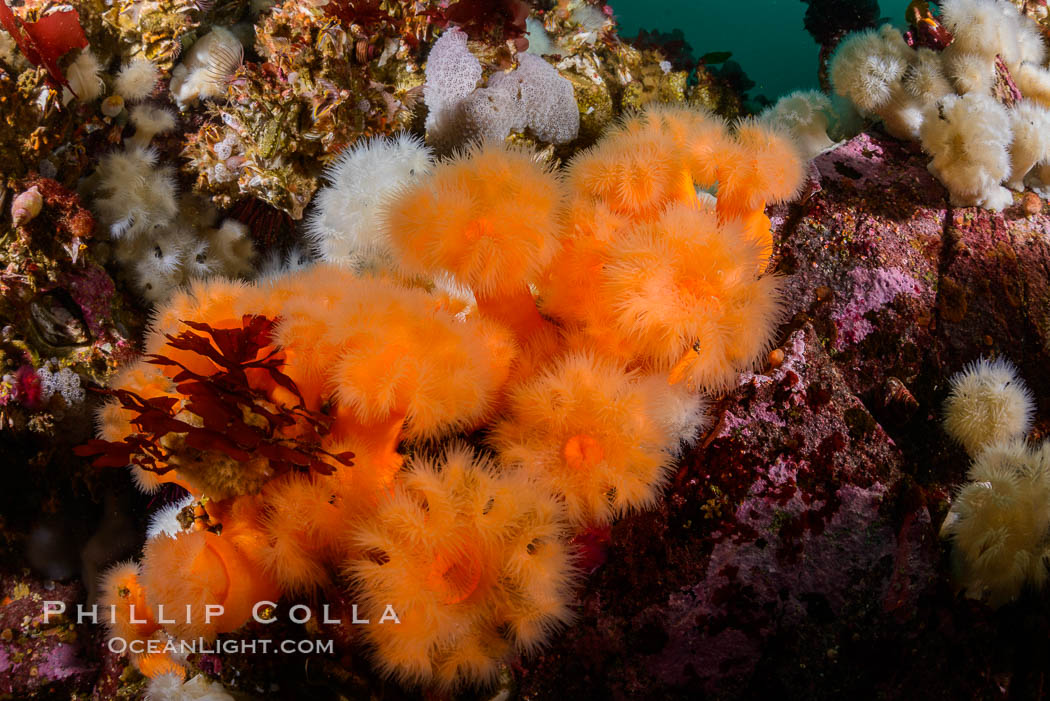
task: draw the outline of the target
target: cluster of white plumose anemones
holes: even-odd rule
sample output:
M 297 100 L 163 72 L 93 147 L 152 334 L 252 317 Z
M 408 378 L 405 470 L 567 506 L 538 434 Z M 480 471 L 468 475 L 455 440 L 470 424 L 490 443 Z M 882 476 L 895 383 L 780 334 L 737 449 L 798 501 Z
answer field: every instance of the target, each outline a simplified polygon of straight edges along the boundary
M 941 529 L 941 536 L 952 539 L 954 565 L 958 580 L 971 598 L 985 598 L 994 607 L 1015 599 L 1025 587 L 1040 589 L 1046 582 L 1050 560 L 1050 441 L 1036 447 L 1024 438 L 1033 423 L 1034 399 L 1009 362 L 1001 361 L 977 360 L 952 378 L 952 389 L 944 408 L 946 431 L 966 448 L 973 460 L 965 482 L 956 495 Z
M 1044 198 L 1050 196 L 1050 72 L 1045 63 L 1047 51 L 1037 24 L 1005 0 L 943 0 L 939 19 L 955 38 L 941 51 L 909 45 L 900 31 L 889 25 L 848 35 L 837 47 L 829 68 L 836 99 L 845 98 L 845 105 L 835 105 L 823 94 L 811 90 L 786 96 L 762 116 L 791 130 L 807 157 L 833 145 L 830 139 L 853 135 L 860 127 L 849 128 L 850 112 L 881 121 L 887 132 L 898 138 L 919 142 L 931 159 L 928 169 L 950 192 L 952 205 L 1001 210 L 1013 202 L 1012 190 L 1023 190 L 1027 185 Z

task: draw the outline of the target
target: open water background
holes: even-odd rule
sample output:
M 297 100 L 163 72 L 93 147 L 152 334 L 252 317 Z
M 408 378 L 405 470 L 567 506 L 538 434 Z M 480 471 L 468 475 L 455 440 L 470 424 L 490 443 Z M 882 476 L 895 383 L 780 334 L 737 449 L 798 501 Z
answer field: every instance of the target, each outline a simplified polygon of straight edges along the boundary
M 818 46 L 802 25 L 807 6 L 800 0 L 608 0 L 621 24 L 621 36 L 635 36 L 641 28 L 666 32 L 681 28 L 692 49 L 693 56 L 698 57 L 710 52 L 729 51 L 756 85 L 750 92 L 751 96 L 763 95 L 774 100 L 779 96 L 797 89 L 817 88 Z M 902 28 L 908 0 L 880 0 L 880 15 Z

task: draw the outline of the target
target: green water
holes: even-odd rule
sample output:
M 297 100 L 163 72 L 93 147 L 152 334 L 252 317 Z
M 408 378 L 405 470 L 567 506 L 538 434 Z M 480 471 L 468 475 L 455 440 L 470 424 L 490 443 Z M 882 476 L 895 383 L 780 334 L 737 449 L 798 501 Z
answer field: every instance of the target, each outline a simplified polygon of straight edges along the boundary
M 752 96 L 763 95 L 773 99 L 792 90 L 817 87 L 818 46 L 804 28 L 803 19 L 807 6 L 800 0 L 610 0 L 620 24 L 622 36 L 635 36 L 641 28 L 666 32 L 676 29 L 682 30 L 696 57 L 715 51 L 730 51 L 756 86 L 749 91 Z M 903 24 L 904 12 L 909 0 L 880 0 L 881 15 L 899 26 Z

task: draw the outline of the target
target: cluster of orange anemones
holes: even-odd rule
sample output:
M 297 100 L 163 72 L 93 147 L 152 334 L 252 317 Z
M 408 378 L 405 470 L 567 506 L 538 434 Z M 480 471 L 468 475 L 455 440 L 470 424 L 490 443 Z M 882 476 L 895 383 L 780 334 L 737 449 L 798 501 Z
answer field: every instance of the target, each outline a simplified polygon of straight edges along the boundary
M 296 384 L 295 391 L 263 373 L 250 375 L 250 383 L 269 397 L 264 411 L 291 411 L 299 405 L 328 416 L 330 424 L 320 446 L 333 455 L 354 451 L 354 464 L 348 467 L 326 457 L 331 474 L 270 471 L 267 460 L 256 455 L 241 464 L 227 457 L 194 451 L 192 460 L 181 455 L 178 434 L 168 434 L 159 447 L 167 452 L 159 467 L 175 468 L 162 474 L 133 465 L 134 480 L 147 493 L 166 483 L 179 484 L 197 500 L 198 515 L 184 526 L 175 523 L 148 540 L 140 566 L 113 570 L 103 586 L 114 603 L 130 601 L 122 586 L 133 593 L 150 622 L 175 616 L 179 622 L 112 631 L 141 639 L 162 633 L 178 638 L 209 638 L 238 629 L 251 618 L 253 602 L 305 594 L 328 584 L 354 550 L 348 534 L 355 523 L 373 514 L 402 466 L 401 441 L 432 439 L 481 427 L 490 418 L 516 355 L 514 337 L 499 324 L 476 318 L 456 318 L 429 292 L 384 279 L 361 279 L 349 270 L 322 266 L 256 286 L 217 280 L 195 283 L 158 311 L 145 348 L 179 365 L 154 365 L 140 360 L 116 376 L 111 386 L 145 397 L 173 397 L 178 418 L 195 426 L 192 399 L 181 395 L 173 379 L 184 367 L 206 378 L 220 369 L 208 355 L 174 348 L 167 341 L 185 321 L 207 323 L 212 329 L 235 329 L 244 314 L 263 314 L 279 319 L 272 350 L 281 353 L 283 372 Z M 114 401 L 99 410 L 99 435 L 116 442 L 134 433 L 131 412 Z M 169 664 L 145 656 L 134 660 L 144 672 L 172 671 Z M 303 428 L 295 424 L 283 430 L 291 435 Z
M 143 625 L 123 618 L 118 630 L 136 636 L 216 636 L 246 622 L 245 601 L 267 590 L 294 597 L 341 582 L 353 590 L 371 623 L 362 630 L 382 671 L 404 682 L 446 689 L 492 680 L 506 656 L 533 650 L 571 617 L 571 593 L 577 576 L 568 539 L 576 532 L 656 503 L 682 446 L 697 436 L 704 421 L 704 393 L 726 389 L 769 346 L 779 310 L 777 279 L 763 274 L 771 234 L 762 209 L 798 190 L 804 169 L 788 138 L 748 121 L 733 130 L 705 112 L 659 106 L 629 119 L 558 173 L 523 151 L 489 143 L 449 158 L 385 204 L 394 269 L 364 273 L 323 264 L 249 284 L 212 280 L 194 283 L 158 311 L 146 347 L 205 377 L 216 371 L 206 356 L 165 347 L 184 320 L 233 329 L 245 314 L 279 319 L 272 344 L 294 389 L 262 373 L 250 377 L 275 412 L 299 405 L 331 419 L 321 447 L 333 455 L 353 450 L 354 466 L 332 464 L 330 474 L 268 471 L 265 459 L 191 467 L 173 459 L 165 476 L 135 467 L 136 481 L 146 490 L 174 481 L 198 500 L 194 526 L 166 528 L 149 541 L 141 564 L 114 569 L 102 590 L 120 608 L 137 601 L 150 611 Z M 171 380 L 180 368 L 139 364 L 116 376 L 114 387 L 183 401 Z M 158 624 L 153 608 L 167 603 L 184 608 L 223 604 L 225 613 L 203 625 Z M 100 435 L 114 441 L 134 430 L 121 406 L 106 406 L 100 414 Z M 169 660 L 139 660 L 142 670 L 168 669 Z M 400 623 L 382 623 L 389 605 Z
M 537 284 L 543 312 L 578 331 L 596 347 L 631 366 L 669 375 L 672 382 L 684 382 L 698 390 L 717 391 L 727 388 L 739 372 L 750 368 L 769 346 L 780 312 L 777 278 L 763 274 L 772 246 L 769 220 L 763 212 L 768 203 L 786 200 L 800 189 L 805 167 L 790 138 L 754 121 L 743 121 L 733 133 L 718 119 L 686 108 L 656 107 L 628 120 L 570 163 L 566 173 L 570 203 L 562 223 L 561 247 Z

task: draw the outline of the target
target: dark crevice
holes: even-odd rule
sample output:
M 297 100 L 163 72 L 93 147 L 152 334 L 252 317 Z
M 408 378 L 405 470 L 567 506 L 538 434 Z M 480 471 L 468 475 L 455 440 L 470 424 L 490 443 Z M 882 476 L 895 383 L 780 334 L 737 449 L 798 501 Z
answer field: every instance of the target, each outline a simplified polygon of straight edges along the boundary
M 942 321 L 941 314 L 943 283 L 944 276 L 954 261 L 954 246 L 956 238 L 952 230 L 952 224 L 954 216 L 954 209 L 946 197 L 945 215 L 941 233 L 939 257 L 937 271 L 937 290 L 933 306 L 933 314 L 936 325 L 937 332 L 941 333 Z

